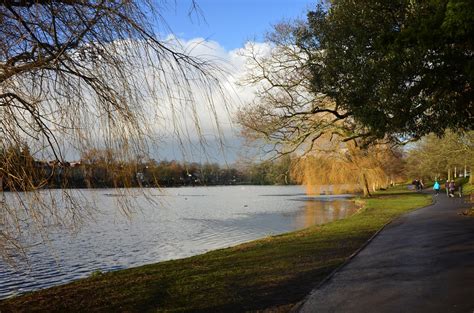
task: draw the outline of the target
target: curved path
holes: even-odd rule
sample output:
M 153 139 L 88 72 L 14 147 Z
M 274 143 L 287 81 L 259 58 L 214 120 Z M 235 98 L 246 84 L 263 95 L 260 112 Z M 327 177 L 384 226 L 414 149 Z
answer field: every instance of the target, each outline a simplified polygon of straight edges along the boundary
M 404 215 L 390 224 L 368 245 L 356 256 L 329 279 L 310 294 L 297 310 L 301 312 L 428 312 L 474 312 L 474 218 L 460 215 L 461 210 L 467 207 L 460 198 L 448 198 L 443 193 L 435 197 L 435 204 Z

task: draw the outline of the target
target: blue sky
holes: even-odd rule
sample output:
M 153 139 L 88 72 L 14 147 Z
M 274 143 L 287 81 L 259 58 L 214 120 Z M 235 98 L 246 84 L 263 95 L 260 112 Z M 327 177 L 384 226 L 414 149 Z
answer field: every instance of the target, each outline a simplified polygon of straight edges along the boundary
M 229 50 L 241 47 L 248 40 L 262 42 L 264 37 L 264 34 L 271 29 L 271 25 L 275 24 L 282 20 L 300 17 L 305 17 L 305 12 L 310 8 L 315 6 L 316 1 L 304 0 L 197 0 L 201 13 L 195 13 L 188 17 L 189 8 L 191 4 L 190 0 L 182 1 L 177 0 L 176 8 L 169 10 L 164 13 L 164 17 L 176 36 L 188 40 L 194 38 L 201 37 L 207 40 L 217 41 L 224 49 Z

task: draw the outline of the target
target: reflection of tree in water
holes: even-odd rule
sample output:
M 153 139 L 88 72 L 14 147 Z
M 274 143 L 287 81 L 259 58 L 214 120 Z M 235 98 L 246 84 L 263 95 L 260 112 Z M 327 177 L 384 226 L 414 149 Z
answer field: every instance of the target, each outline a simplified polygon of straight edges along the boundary
M 322 201 L 314 200 L 316 201 L 306 201 L 304 210 L 301 214 L 296 217 L 296 222 L 298 225 L 302 225 L 302 227 L 309 227 L 315 225 L 319 225 L 330 222 L 334 220 L 341 219 L 350 215 L 354 213 L 358 208 L 354 202 L 346 200 Z

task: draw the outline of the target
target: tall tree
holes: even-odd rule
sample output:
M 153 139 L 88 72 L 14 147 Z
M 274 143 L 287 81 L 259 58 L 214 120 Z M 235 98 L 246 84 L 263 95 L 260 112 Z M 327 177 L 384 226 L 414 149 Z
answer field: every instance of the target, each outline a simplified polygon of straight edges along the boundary
M 266 46 L 256 45 L 249 45 L 241 52 L 247 61 L 246 76 L 241 80 L 242 84 L 255 86 L 256 90 L 254 102 L 242 107 L 237 114 L 237 120 L 243 127 L 243 135 L 250 139 L 264 139 L 266 144 L 267 152 L 288 153 L 304 150 L 311 151 L 315 142 L 325 134 L 332 134 L 347 141 L 357 137 L 363 131 L 338 104 L 324 94 L 312 92 L 311 85 L 310 59 L 316 51 L 309 49 L 302 49 L 296 45 L 301 27 L 301 24 L 282 23 L 275 26 L 275 30 L 267 35 Z
M 292 172 L 297 181 L 311 186 L 333 184 L 353 185 L 349 189 L 363 190 L 368 196 L 371 189 L 385 185 L 389 179 L 388 168 L 382 164 L 382 158 L 393 149 L 380 140 L 375 143 L 381 146 L 368 149 L 362 139 L 366 139 L 368 130 L 354 119 L 346 110 L 330 97 L 312 88 L 312 63 L 322 52 L 311 47 L 302 47 L 298 43 L 305 29 L 303 24 L 298 22 L 277 24 L 274 31 L 269 34 L 266 49 L 259 45 L 249 46 L 243 53 L 247 58 L 248 72 L 242 82 L 256 87 L 255 101 L 245 106 L 238 112 L 237 119 L 244 128 L 243 133 L 246 138 L 258 142 L 271 153 L 278 154 L 294 153 L 302 157 Z
M 301 29 L 298 44 L 304 50 L 313 51 L 310 62 L 312 77 L 312 89 L 329 97 L 357 121 L 368 127 L 367 137 L 382 138 L 394 134 L 396 138 L 418 138 L 431 132 L 442 134 L 448 128 L 458 131 L 472 130 L 474 126 L 473 86 L 474 70 L 473 50 L 474 26 L 474 2 L 467 0 L 431 0 L 427 1 L 389 0 L 372 0 L 364 1 L 339 0 L 331 2 L 329 8 L 321 6 L 308 14 L 307 27 Z

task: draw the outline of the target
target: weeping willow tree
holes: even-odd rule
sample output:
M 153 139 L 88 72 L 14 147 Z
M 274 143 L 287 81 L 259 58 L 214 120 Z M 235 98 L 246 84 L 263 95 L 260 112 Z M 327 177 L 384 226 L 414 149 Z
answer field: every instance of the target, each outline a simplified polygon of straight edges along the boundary
M 323 154 L 321 149 L 317 152 L 313 151 L 297 159 L 292 168 L 292 174 L 296 181 L 306 186 L 308 194 L 320 194 L 329 191 L 335 193 L 358 192 L 363 192 L 365 196 L 370 196 L 371 192 L 381 188 L 385 188 L 404 178 L 401 167 L 401 154 L 393 148 L 382 145 L 377 145 L 362 149 L 356 146 L 355 142 L 351 141 L 344 144 L 338 143 L 338 149 L 332 150 L 325 150 Z M 328 185 L 332 185 L 332 190 L 328 190 Z
M 221 87 L 222 78 L 219 66 L 207 58 L 192 55 L 178 40 L 160 37 L 160 32 L 170 33 L 163 17 L 164 10 L 173 6 L 173 1 L 95 0 L 76 1 L 56 0 L 40 1 L 36 0 L 0 1 L 0 186 L 11 191 L 1 193 L 0 206 L 0 255 L 7 259 L 11 251 L 24 247 L 28 237 L 45 231 L 54 225 L 70 228 L 88 214 L 88 207 L 74 197 L 72 191 L 64 190 L 59 200 L 49 191 L 38 191 L 45 184 L 34 175 L 38 165 L 28 159 L 32 156 L 39 160 L 53 160 L 53 171 L 63 171 L 68 150 L 78 155 L 85 151 L 95 148 L 114 151 L 117 162 L 134 159 L 137 154 L 146 155 L 157 136 L 157 128 L 168 129 L 182 142 L 187 133 L 200 133 L 196 103 L 206 103 L 210 115 L 216 116 L 215 102 L 225 103 L 225 97 Z M 197 9 L 194 1 L 190 1 L 190 11 Z M 21 150 L 27 144 L 30 151 Z
M 344 110 L 340 104 L 325 94 L 316 92 L 312 89 L 313 73 L 310 68 L 321 66 L 320 59 L 324 53 L 298 45 L 304 26 L 301 22 L 278 24 L 274 31 L 268 35 L 266 45 L 249 45 L 242 53 L 247 58 L 247 74 L 241 82 L 256 87 L 256 94 L 254 102 L 241 107 L 237 115 L 237 120 L 243 127 L 243 136 L 262 147 L 265 152 L 274 156 L 291 153 L 300 156 L 294 164 L 292 173 L 297 181 L 306 185 L 310 193 L 321 192 L 320 187 L 326 185 L 340 185 L 339 191 L 364 191 L 365 195 L 370 195 L 370 190 L 386 185 L 400 176 L 400 168 L 391 168 L 387 162 L 401 166 L 400 158 L 401 154 L 391 145 L 396 138 L 377 139 L 368 130 L 353 119 L 351 112 Z

